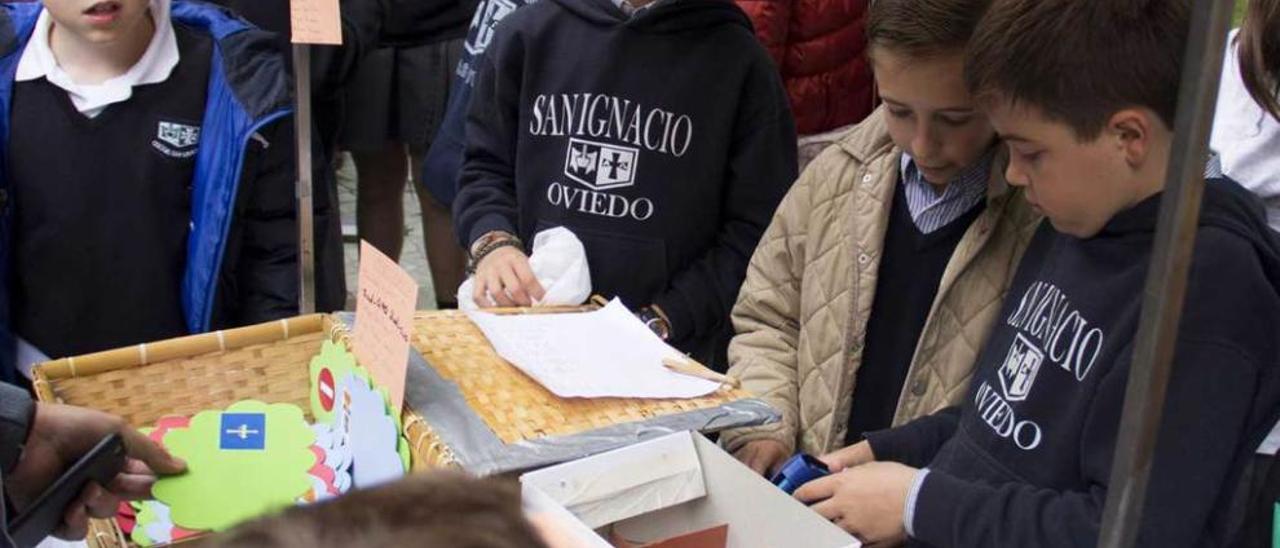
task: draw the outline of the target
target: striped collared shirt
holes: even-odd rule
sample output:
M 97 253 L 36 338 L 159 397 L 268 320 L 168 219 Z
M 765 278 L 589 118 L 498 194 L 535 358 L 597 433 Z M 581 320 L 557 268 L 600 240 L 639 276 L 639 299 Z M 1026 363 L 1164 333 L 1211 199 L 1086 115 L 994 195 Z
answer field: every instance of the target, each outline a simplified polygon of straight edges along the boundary
M 1221 162 L 1221 157 L 1216 153 L 1210 152 L 1209 159 L 1206 163 L 1204 175 L 1206 179 L 1213 178 L 1224 178 L 1224 174 Z
M 947 225 L 966 213 L 986 197 L 992 159 L 996 149 L 994 147 L 951 180 L 941 194 L 924 177 L 909 154 L 903 153 L 901 163 L 901 178 L 903 183 L 908 207 L 914 223 L 922 233 L 928 234 Z

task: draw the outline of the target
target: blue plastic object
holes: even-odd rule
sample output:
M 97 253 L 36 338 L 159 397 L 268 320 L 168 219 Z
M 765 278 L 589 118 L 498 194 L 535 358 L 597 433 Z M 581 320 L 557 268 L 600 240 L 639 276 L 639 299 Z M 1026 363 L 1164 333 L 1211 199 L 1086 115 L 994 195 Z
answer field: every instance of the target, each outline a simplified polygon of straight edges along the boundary
M 822 462 L 810 455 L 801 453 L 795 455 L 789 459 L 772 479 L 773 483 L 788 494 L 793 494 L 799 487 L 808 482 L 830 474 L 828 467 Z

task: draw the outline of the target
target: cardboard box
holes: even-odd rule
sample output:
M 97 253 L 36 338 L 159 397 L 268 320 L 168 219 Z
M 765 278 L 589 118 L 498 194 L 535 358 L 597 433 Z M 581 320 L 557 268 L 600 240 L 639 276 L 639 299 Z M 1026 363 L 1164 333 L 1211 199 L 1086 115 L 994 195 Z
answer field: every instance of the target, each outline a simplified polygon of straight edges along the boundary
M 611 532 L 634 542 L 653 542 L 725 524 L 729 525 L 727 546 L 731 548 L 800 546 L 811 548 L 845 548 L 862 546 L 857 540 L 789 496 L 699 434 L 680 432 L 606 453 L 521 475 L 524 504 L 529 512 L 542 512 L 559 518 L 583 547 L 602 548 L 612 546 L 604 540 Z

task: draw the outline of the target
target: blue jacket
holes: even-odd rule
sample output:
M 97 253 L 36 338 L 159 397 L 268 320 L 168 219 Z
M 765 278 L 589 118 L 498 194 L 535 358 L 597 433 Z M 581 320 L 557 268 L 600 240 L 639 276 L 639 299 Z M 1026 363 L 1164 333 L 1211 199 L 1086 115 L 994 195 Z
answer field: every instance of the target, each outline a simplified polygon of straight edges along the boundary
M 176 0 L 171 8 L 172 21 L 211 35 L 214 44 L 209 87 L 193 181 L 191 223 L 181 300 L 188 330 L 194 334 L 227 324 L 261 321 L 296 313 L 296 220 L 292 215 L 292 123 L 277 123 L 291 116 L 291 100 L 284 60 L 271 45 L 271 35 L 258 30 L 223 9 L 202 3 Z M 0 8 L 0 272 L 11 272 L 13 204 L 9 199 L 8 148 L 15 71 L 42 7 L 40 3 L 3 4 Z M 10 280 L 0 286 L 0 380 L 14 381 Z M 236 256 L 247 246 L 260 256 L 264 240 L 270 240 L 269 261 L 254 262 L 252 275 L 223 273 L 223 269 L 247 268 L 249 259 Z M 247 202 L 257 203 L 270 200 L 276 209 L 258 220 L 240 222 Z M 228 299 L 246 299 L 232 294 L 245 293 L 243 285 L 268 284 L 266 291 L 255 289 L 254 304 L 228 303 Z M 270 164 L 276 180 L 244 182 L 243 177 L 263 178 L 261 165 Z M 279 147 L 252 143 L 254 134 L 271 135 Z M 326 192 L 316 191 L 317 199 L 327 205 Z M 324 256 L 325 241 L 317 241 L 318 255 Z M 318 216 L 317 228 L 331 224 Z M 240 196 L 252 183 L 253 195 Z M 268 155 L 287 157 L 266 159 L 254 156 Z M 269 237 L 263 237 L 263 226 L 270 229 Z M 265 201 L 262 192 L 275 193 Z

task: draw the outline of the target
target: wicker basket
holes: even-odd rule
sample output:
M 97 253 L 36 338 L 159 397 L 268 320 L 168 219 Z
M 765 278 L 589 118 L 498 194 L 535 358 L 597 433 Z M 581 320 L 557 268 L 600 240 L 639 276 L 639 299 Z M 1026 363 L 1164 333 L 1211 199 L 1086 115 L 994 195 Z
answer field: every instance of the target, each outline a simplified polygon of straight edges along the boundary
M 324 339 L 347 340 L 347 328 L 336 316 L 315 314 L 219 332 L 207 333 L 48 362 L 36 367 L 34 384 L 40 400 L 96 408 L 122 417 L 136 427 L 151 426 L 164 415 L 189 415 L 247 399 L 299 405 L 309 417 L 309 364 Z M 706 397 L 684 400 L 623 399 L 565 399 L 553 394 L 497 355 L 480 330 L 459 311 L 416 313 L 412 345 L 442 377 L 458 386 L 468 406 L 499 439 L 508 444 L 548 437 L 572 435 L 610 426 L 714 407 L 752 397 L 741 389 L 719 391 Z M 410 446 L 414 471 L 441 467 L 461 468 L 452 450 L 421 415 L 406 403 L 402 416 L 405 436 Z M 93 520 L 87 542 L 97 548 L 119 548 L 131 545 L 113 520 Z M 577 313 L 591 307 L 542 310 L 538 312 Z
M 309 420 L 309 364 L 324 339 L 347 340 L 346 327 L 331 316 L 316 314 L 223 331 L 185 337 L 48 362 L 35 367 L 34 384 L 39 400 L 89 407 L 119 415 L 135 427 L 149 427 L 165 415 L 191 415 L 207 409 L 223 408 L 239 400 L 254 399 L 270 403 L 291 403 L 301 407 Z M 430 467 L 430 463 L 444 461 L 439 451 L 432 451 L 426 423 L 406 407 L 402 416 L 415 470 Z M 113 520 L 93 520 L 87 543 L 101 548 L 129 546 L 126 538 Z
M 557 396 L 498 355 L 479 328 L 460 311 L 417 312 L 411 344 L 444 378 L 456 384 L 470 407 L 502 441 L 509 444 L 546 437 L 577 434 L 623 423 L 643 421 L 660 416 L 715 407 L 729 402 L 752 397 L 743 389 L 721 390 L 705 397 L 691 399 L 565 398 Z M 586 311 L 592 308 L 557 309 L 552 313 L 573 313 Z

